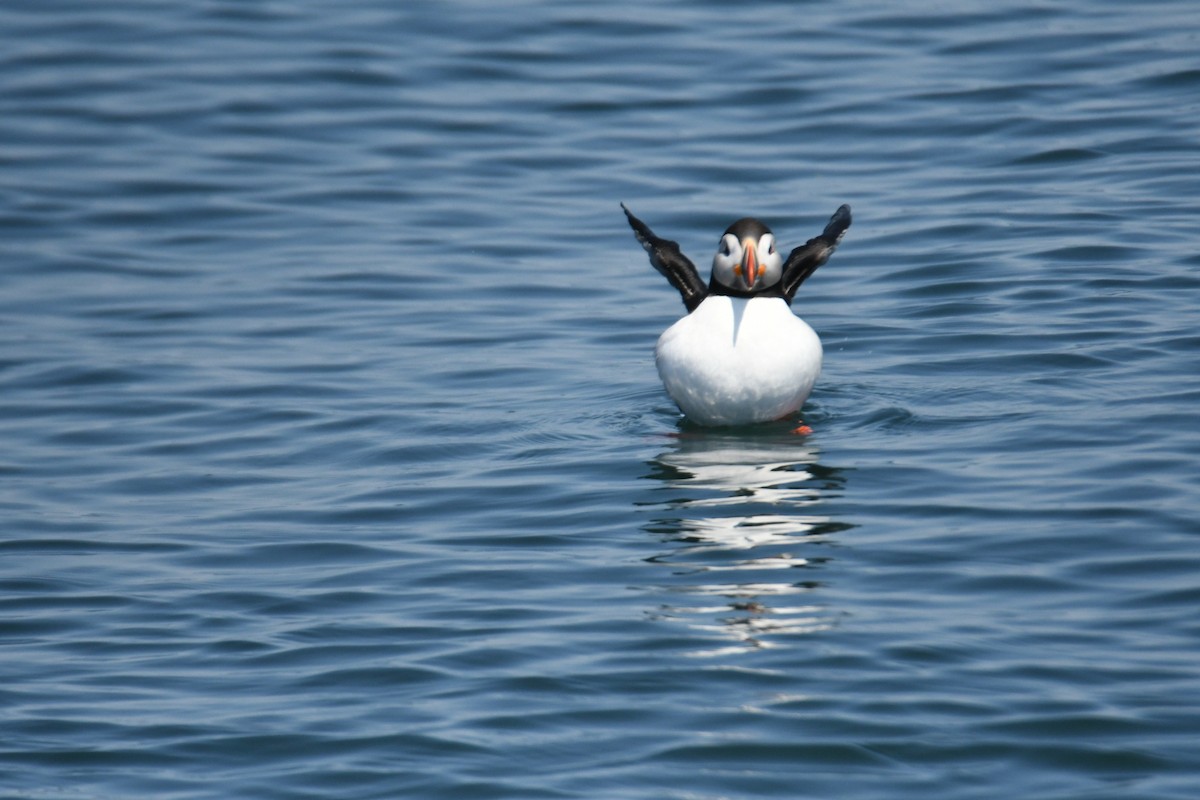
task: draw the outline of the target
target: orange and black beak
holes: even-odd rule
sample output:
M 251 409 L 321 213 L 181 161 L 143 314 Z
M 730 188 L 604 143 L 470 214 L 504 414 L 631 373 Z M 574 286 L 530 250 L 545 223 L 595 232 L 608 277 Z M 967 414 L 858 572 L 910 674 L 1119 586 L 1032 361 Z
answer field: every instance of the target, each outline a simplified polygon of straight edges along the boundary
M 753 288 L 760 275 L 760 267 L 757 256 L 757 241 L 752 238 L 747 238 L 742 241 L 743 251 L 743 257 L 741 263 L 741 272 L 747 289 Z

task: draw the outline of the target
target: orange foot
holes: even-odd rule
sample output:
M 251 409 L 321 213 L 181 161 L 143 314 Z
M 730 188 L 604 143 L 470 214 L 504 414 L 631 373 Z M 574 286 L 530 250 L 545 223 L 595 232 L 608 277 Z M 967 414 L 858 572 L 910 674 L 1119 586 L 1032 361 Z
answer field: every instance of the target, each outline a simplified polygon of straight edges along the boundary
M 791 431 L 792 434 L 805 436 L 813 434 L 813 429 L 809 426 L 802 423 L 800 425 Z

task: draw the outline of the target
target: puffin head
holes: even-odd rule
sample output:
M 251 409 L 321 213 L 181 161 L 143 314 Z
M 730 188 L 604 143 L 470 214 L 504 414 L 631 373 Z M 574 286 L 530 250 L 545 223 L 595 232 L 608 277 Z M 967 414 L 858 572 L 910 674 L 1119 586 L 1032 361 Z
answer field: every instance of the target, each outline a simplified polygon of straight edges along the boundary
M 728 227 L 722 236 L 713 259 L 712 282 L 739 293 L 753 293 L 764 290 L 778 283 L 782 275 L 782 257 L 777 251 L 774 235 L 766 225 L 756 219 L 747 217 L 736 221 Z

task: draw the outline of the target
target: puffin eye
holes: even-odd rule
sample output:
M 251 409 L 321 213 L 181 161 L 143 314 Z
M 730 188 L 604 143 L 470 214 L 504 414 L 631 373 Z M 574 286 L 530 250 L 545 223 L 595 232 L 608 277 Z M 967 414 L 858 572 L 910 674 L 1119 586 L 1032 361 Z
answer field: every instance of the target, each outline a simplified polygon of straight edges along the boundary
M 727 239 L 723 238 L 720 243 L 719 250 L 721 254 L 726 256 L 730 255 L 730 249 L 729 244 Z

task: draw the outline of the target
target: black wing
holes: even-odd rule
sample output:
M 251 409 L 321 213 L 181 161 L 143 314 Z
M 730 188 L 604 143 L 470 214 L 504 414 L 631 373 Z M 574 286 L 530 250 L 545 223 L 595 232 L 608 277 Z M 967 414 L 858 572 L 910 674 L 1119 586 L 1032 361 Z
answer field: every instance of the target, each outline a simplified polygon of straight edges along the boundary
M 799 286 L 818 268 L 825 263 L 834 252 L 852 221 L 850 207 L 842 204 L 832 216 L 821 234 L 811 239 L 806 244 L 792 250 L 782 268 L 781 290 L 786 300 L 790 305 Z
M 679 246 L 676 242 L 657 237 L 647 225 L 633 215 L 622 202 L 621 206 L 636 237 L 649 255 L 651 264 L 681 293 L 683 301 L 689 313 L 699 306 L 708 294 L 707 286 L 698 273 L 693 263 L 681 253 Z

